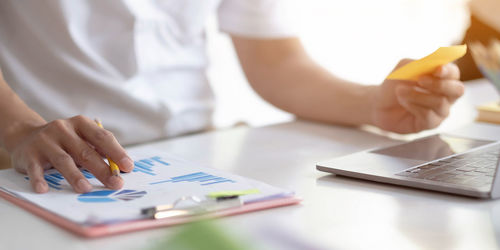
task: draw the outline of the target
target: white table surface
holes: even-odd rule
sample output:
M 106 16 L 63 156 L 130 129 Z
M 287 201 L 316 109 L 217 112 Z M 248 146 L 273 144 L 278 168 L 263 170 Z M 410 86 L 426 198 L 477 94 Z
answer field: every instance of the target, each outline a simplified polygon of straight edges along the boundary
M 267 127 L 253 128 L 244 127 L 182 137 L 141 146 L 164 150 L 176 154 L 192 161 L 260 180 L 270 184 L 295 190 L 298 196 L 304 199 L 301 205 L 278 208 L 219 219 L 217 223 L 242 238 L 246 238 L 258 245 L 266 245 L 270 248 L 293 249 L 498 249 L 500 242 L 500 201 L 481 200 L 335 176 L 315 170 L 315 162 L 375 147 L 393 144 L 394 140 L 388 137 L 352 128 L 296 121 Z M 87 239 L 76 236 L 33 215 L 5 201 L 0 199 L 0 249 L 143 249 L 151 246 L 163 238 L 171 236 L 179 227 L 155 229 L 96 239 Z M 498 95 L 491 86 L 482 81 L 468 83 L 466 94 L 453 108 L 449 121 L 445 122 L 437 131 L 449 131 L 471 123 L 475 115 L 474 105 L 497 99 Z M 472 123 L 456 133 L 500 140 L 500 127 Z

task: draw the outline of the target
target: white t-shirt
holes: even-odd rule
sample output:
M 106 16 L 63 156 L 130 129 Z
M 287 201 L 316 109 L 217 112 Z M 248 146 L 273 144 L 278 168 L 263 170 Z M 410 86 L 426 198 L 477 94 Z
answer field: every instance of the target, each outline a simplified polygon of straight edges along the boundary
M 0 5 L 0 67 L 8 84 L 29 106 L 49 121 L 81 114 L 93 118 L 100 117 L 107 129 L 111 130 L 122 144 L 133 144 L 201 130 L 210 125 L 213 106 L 213 96 L 204 73 L 208 63 L 205 52 L 205 24 L 210 15 L 217 13 L 220 29 L 225 32 L 242 36 L 260 38 L 272 38 L 292 36 L 295 32 L 292 23 L 293 15 L 289 11 L 288 0 L 118 0 L 109 1 L 96 0 L 1 0 Z

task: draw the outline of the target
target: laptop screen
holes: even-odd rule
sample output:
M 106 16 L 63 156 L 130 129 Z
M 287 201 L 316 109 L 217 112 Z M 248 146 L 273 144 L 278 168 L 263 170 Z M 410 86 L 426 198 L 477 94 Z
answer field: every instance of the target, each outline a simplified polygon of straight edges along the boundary
M 458 154 L 469 150 L 473 148 L 488 144 L 494 142 L 491 141 L 472 139 L 439 134 L 397 145 L 372 151 L 370 152 L 373 153 L 397 157 L 404 158 L 428 161 L 434 160 L 455 154 Z

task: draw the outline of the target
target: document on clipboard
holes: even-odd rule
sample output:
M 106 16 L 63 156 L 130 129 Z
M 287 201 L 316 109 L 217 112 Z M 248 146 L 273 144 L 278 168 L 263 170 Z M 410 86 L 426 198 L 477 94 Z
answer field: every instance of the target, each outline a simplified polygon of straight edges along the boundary
M 131 173 L 121 174 L 125 184 L 121 190 L 108 190 L 87 170 L 81 169 L 82 173 L 95 188 L 91 192 L 82 194 L 75 193 L 60 173 L 54 169 L 47 170 L 44 175 L 50 189 L 48 193 L 38 194 L 32 191 L 28 177 L 10 169 L 0 171 L 0 196 L 9 201 L 77 234 L 88 237 L 94 237 L 120 233 L 155 227 L 174 225 L 198 219 L 217 217 L 300 203 L 300 199 L 296 198 L 292 191 L 272 186 L 259 181 L 191 163 L 178 157 L 162 153 L 147 153 L 137 150 L 128 152 L 134 160 L 135 168 Z

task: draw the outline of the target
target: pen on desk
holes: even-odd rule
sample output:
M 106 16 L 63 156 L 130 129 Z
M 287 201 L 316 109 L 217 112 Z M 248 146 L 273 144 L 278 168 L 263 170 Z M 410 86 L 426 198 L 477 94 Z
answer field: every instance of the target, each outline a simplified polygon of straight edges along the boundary
M 120 171 L 116 163 L 113 161 L 107 156 L 106 157 L 108 161 L 109 165 L 112 175 L 116 176 L 120 176 Z M 103 126 L 99 119 L 95 119 L 95 121 L 99 127 L 103 128 Z

